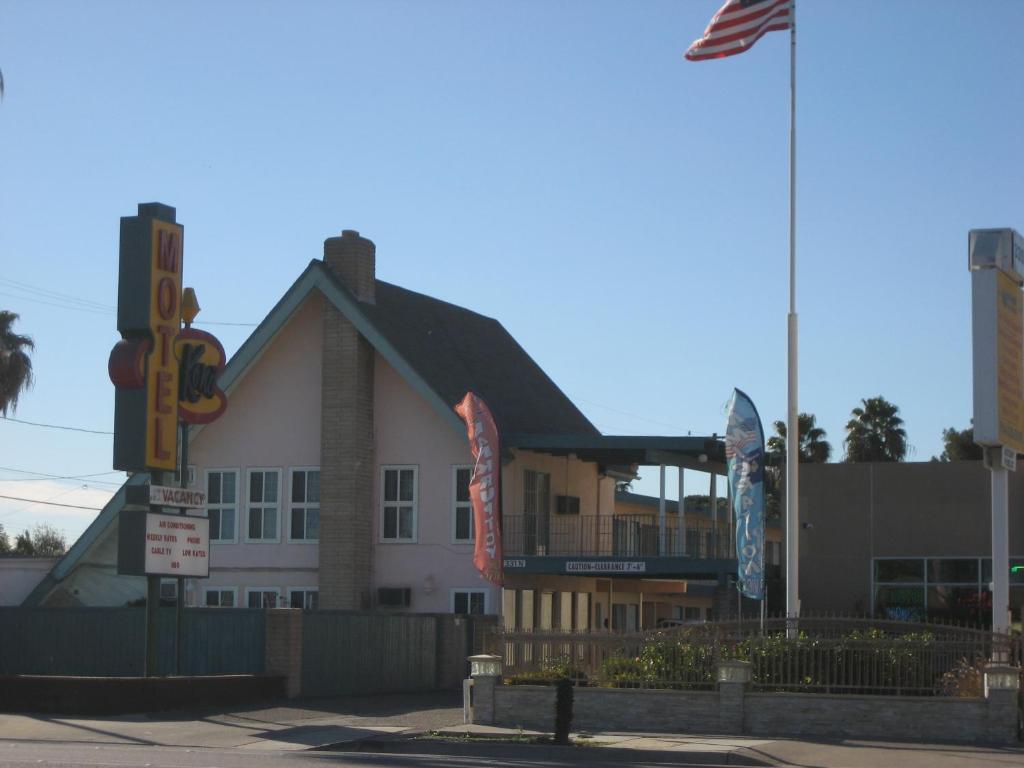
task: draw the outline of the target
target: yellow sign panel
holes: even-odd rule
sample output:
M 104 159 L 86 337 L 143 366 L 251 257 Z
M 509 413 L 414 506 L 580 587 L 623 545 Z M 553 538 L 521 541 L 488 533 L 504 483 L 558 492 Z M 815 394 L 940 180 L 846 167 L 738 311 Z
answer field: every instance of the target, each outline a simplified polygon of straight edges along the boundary
M 146 463 L 148 467 L 172 470 L 177 469 L 177 430 L 178 418 L 179 366 L 175 355 L 174 342 L 181 325 L 182 267 L 183 228 L 179 225 L 154 219 L 152 240 L 150 294 L 150 327 L 153 343 L 147 356 Z
M 1021 289 L 1011 277 L 999 270 L 997 281 L 996 322 L 998 425 L 1000 443 L 1024 454 L 1024 309 Z

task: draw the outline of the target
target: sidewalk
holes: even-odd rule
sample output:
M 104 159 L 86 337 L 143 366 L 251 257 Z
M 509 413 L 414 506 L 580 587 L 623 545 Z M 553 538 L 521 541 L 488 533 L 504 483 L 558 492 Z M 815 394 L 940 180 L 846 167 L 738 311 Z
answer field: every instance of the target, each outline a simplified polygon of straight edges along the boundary
M 0 714 L 0 740 L 104 744 L 126 744 L 275 751 L 330 749 L 454 755 L 467 754 L 526 760 L 570 759 L 578 763 L 582 747 L 537 746 L 526 741 L 537 732 L 463 724 L 459 693 L 435 693 L 285 702 L 274 706 L 233 710 L 88 718 Z M 970 766 L 1024 766 L 1024 749 L 897 743 L 694 736 L 654 733 L 573 734 L 577 745 L 594 745 L 586 754 L 594 762 L 641 760 L 716 765 L 770 765 L 830 768 L 872 768 L 894 764 L 906 768 L 966 768 Z

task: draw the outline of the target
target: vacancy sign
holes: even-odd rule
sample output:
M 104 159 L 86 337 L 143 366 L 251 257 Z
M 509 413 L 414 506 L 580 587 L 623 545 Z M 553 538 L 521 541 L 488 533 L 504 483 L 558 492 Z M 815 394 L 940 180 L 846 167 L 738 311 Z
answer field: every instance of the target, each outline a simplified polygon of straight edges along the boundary
M 149 513 L 146 516 L 145 539 L 146 543 L 144 568 L 145 574 L 190 577 L 207 577 L 209 573 L 209 522 L 207 518 Z
M 170 486 L 149 485 L 149 504 L 158 506 L 197 509 L 206 507 L 206 492 Z

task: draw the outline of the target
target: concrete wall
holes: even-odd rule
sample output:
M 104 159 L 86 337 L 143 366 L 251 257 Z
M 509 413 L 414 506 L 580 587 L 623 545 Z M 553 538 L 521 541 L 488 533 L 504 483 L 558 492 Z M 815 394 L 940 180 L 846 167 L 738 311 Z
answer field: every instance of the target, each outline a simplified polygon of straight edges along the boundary
M 574 730 L 648 731 L 700 734 L 745 734 L 775 737 L 784 736 L 906 739 L 916 741 L 1017 744 L 1016 691 L 996 690 L 984 699 L 772 693 L 749 693 L 741 683 L 721 684 L 718 691 L 660 691 L 579 687 L 574 690 Z M 519 686 L 493 685 L 494 678 L 474 679 L 474 722 L 553 731 L 555 686 Z

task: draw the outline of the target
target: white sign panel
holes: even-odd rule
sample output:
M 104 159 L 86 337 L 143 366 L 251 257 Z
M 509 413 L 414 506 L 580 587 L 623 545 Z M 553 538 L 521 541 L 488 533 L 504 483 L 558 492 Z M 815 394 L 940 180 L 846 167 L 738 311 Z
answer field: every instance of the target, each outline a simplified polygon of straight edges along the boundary
M 1003 446 L 1001 451 L 1002 455 L 1002 466 L 1009 471 L 1016 471 L 1016 465 L 1017 453 L 1014 449 Z
M 642 561 L 567 561 L 566 566 L 566 573 L 641 573 L 646 571 L 646 564 Z
M 160 506 L 184 508 L 202 508 L 206 506 L 206 493 L 202 491 L 192 490 L 186 488 L 150 485 L 150 504 Z
M 207 577 L 209 573 L 209 519 L 201 517 L 169 515 L 150 513 L 146 515 L 145 574 L 190 577 Z

